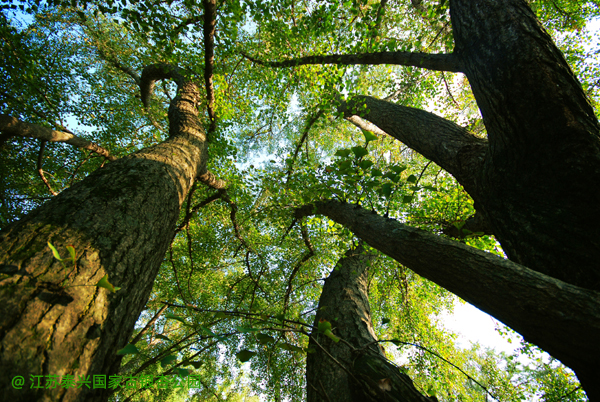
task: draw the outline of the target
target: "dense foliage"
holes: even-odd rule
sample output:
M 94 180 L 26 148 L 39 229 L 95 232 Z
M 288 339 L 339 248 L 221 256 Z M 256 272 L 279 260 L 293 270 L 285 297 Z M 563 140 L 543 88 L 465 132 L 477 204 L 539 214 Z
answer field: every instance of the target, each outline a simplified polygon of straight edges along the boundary
M 365 94 L 432 111 L 486 136 L 469 84 L 462 74 L 436 72 L 410 67 L 382 65 L 339 66 L 335 64 L 272 68 L 250 60 L 282 60 L 318 54 L 346 54 L 397 50 L 449 53 L 453 45 L 447 1 L 271 1 L 218 2 L 214 73 L 216 128 L 209 139 L 209 169 L 227 184 L 227 198 L 197 182 L 181 212 L 181 221 L 139 323 L 134 348 L 128 349 L 121 370 L 123 375 L 195 374 L 201 379 L 201 386 L 189 393 L 185 389 L 151 390 L 121 388 L 113 395 L 113 400 L 301 400 L 305 392 L 304 367 L 310 330 L 322 282 L 346 250 L 358 241 L 347 229 L 319 216 L 296 222 L 292 210 L 311 201 L 334 198 L 357 204 L 418 227 L 440 234 L 451 225 L 459 228 L 474 211 L 472 200 L 451 175 L 394 139 L 354 127 L 335 111 L 338 95 Z M 147 64 L 166 63 L 178 66 L 204 84 L 203 4 L 192 1 L 123 2 L 23 3 L 20 11 L 2 3 L 0 42 L 3 58 L 0 67 L 0 113 L 87 138 L 118 158 L 168 137 L 167 110 L 175 85 L 161 81 L 147 110 L 142 106 L 135 77 Z M 384 343 L 389 358 L 410 374 L 419 389 L 442 400 L 483 401 L 490 397 L 503 402 L 534 399 L 547 401 L 585 400 L 574 374 L 527 343 L 512 356 L 476 345 L 466 349 L 456 346 L 456 335 L 445 329 L 440 317 L 452 311 L 456 297 L 383 255 L 370 267 L 370 302 L 377 335 Z M 3 137 L 0 152 L 0 227 L 5 226 L 109 161 L 93 152 L 62 143 Z M 598 1 L 546 0 L 529 3 L 564 53 L 599 114 L 598 32 L 587 28 L 600 11 Z M 501 255 L 502 250 L 492 236 L 464 232 L 461 242 Z M 207 129 L 210 125 L 209 113 L 203 110 Z

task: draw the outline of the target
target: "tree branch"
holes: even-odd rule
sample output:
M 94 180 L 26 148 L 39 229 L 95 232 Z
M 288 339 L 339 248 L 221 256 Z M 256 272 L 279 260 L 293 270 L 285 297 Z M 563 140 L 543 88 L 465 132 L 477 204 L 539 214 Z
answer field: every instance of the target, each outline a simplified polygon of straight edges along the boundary
M 536 344 L 575 370 L 595 364 L 600 357 L 600 345 L 597 341 L 600 337 L 600 293 L 577 287 L 502 258 L 465 245 L 383 217 L 357 206 L 333 201 L 310 204 L 296 210 L 295 218 L 318 214 L 324 215 L 348 228 L 370 245 L 405 265 L 420 275 L 447 289 L 521 333 L 528 341 Z
M 487 140 L 478 137 L 452 122 L 436 115 L 422 110 L 403 106 L 367 96 L 354 96 L 346 102 L 339 100 L 338 112 L 343 113 L 345 117 L 351 117 L 357 115 L 373 123 L 384 132 L 392 136 L 437 164 L 453 175 L 465 188 L 471 195 L 475 194 L 476 182 L 481 170 L 487 147 Z
M 293 165 L 295 162 L 298 154 L 303 144 L 306 140 L 308 136 L 310 130 L 314 124 L 323 114 L 323 109 L 319 109 L 318 112 L 307 121 L 304 131 L 298 143 L 292 156 L 292 162 L 287 173 L 287 178 L 286 182 L 289 182 L 291 175 L 293 171 Z
M 292 67 L 301 65 L 320 64 L 355 65 L 378 65 L 383 64 L 394 65 L 413 66 L 438 71 L 461 72 L 463 68 L 454 54 L 435 54 L 416 52 L 382 52 L 355 54 L 316 55 L 280 61 L 264 61 L 250 56 L 242 52 L 241 54 L 249 60 L 258 64 L 270 67 Z
M 42 140 L 40 144 L 40 147 L 37 160 L 37 170 L 40 177 L 50 192 L 55 197 L 58 193 L 54 191 L 49 183 L 46 178 L 43 171 L 42 166 L 43 158 L 43 154 L 45 147 L 46 141 Z
M 0 131 L 9 136 L 17 136 L 35 138 L 45 141 L 56 142 L 64 142 L 74 146 L 92 151 L 114 162 L 118 158 L 111 155 L 109 151 L 98 145 L 75 135 L 61 131 L 56 131 L 36 124 L 23 122 L 14 117 L 6 115 L 0 115 Z
M 205 56 L 205 79 L 207 102 L 207 109 L 210 120 L 210 126 L 208 130 L 209 135 L 215 131 L 216 127 L 216 116 L 214 108 L 215 99 L 213 81 L 214 55 L 214 37 L 216 29 L 216 0 L 203 0 L 204 9 L 205 13 L 203 30 L 204 34 Z

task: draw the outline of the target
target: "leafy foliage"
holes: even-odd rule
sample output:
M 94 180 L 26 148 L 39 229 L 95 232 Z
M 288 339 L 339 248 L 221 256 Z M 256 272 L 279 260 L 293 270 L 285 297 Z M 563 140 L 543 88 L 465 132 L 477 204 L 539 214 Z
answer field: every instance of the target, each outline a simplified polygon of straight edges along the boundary
M 182 390 L 123 389 L 113 398 L 158 401 L 193 399 L 257 400 L 257 394 L 270 400 L 301 400 L 305 391 L 304 366 L 309 333 L 323 280 L 354 239 L 347 229 L 317 216 L 298 223 L 291 217 L 294 208 L 316 200 L 335 198 L 368 207 L 376 212 L 439 234 L 447 225 L 459 225 L 474 213 L 473 201 L 451 175 L 397 141 L 352 127 L 335 113 L 336 94 L 366 94 L 385 97 L 402 105 L 430 109 L 486 135 L 467 80 L 458 74 L 423 71 L 414 67 L 314 65 L 279 70 L 251 63 L 242 52 L 264 60 L 280 60 L 316 54 L 343 54 L 383 51 L 451 52 L 453 45 L 447 1 L 377 2 L 364 0 L 307 2 L 225 1 L 218 7 L 214 81 L 218 127 L 209 145 L 209 169 L 228 184 L 228 200 L 197 184 L 189 195 L 178 228 L 137 329 L 137 342 L 115 352 L 124 356 L 121 372 L 125 375 L 198 375 L 202 386 L 189 395 Z M 159 84 L 149 110 L 142 108 L 135 77 L 145 65 L 161 62 L 179 65 L 202 83 L 205 64 L 202 38 L 203 6 L 198 2 L 185 0 L 162 2 L 52 2 L 46 7 L 30 4 L 27 24 L 23 13 L 12 13 L 4 5 L 0 23 L 0 45 L 4 59 L 0 69 L 0 112 L 47 127 L 68 128 L 105 147 L 119 157 L 164 140 L 168 134 L 167 107 L 175 92 L 171 83 Z M 583 400 L 573 374 L 555 362 L 537 358 L 526 344 L 521 355 L 535 357 L 530 366 L 520 363 L 520 356 L 502 354 L 476 345 L 466 350 L 455 345 L 456 336 L 443 328 L 438 317 L 452 310 L 456 297 L 385 257 L 371 267 L 369 295 L 378 338 L 417 344 L 428 350 L 404 344 L 387 349 L 389 358 L 399 361 L 421 389 L 443 400 L 484 401 L 490 395 L 501 401 L 526 400 L 536 395 L 544 400 Z M 559 43 L 594 105 L 598 106 L 598 48 L 590 47 L 598 33 L 587 31 L 585 24 L 599 13 L 590 1 L 530 1 L 539 18 Z M 35 173 L 40 146 L 32 139 L 10 138 L 0 151 L 0 226 L 6 226 L 51 197 Z M 43 167 L 54 190 L 68 188 L 105 162 L 88 152 L 53 142 L 43 152 Z M 502 254 L 494 238 L 475 233 L 462 240 L 471 246 Z M 332 322 L 321 322 L 317 329 L 337 342 Z M 165 304 L 168 308 L 148 328 L 144 327 Z M 116 290 L 105 277 L 97 286 Z M 476 383 L 439 357 L 463 369 Z

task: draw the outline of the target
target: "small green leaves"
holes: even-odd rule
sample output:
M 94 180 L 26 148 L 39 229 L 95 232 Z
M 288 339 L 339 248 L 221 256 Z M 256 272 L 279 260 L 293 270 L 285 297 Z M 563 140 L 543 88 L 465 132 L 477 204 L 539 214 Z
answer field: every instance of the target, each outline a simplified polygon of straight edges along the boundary
M 335 156 L 339 156 L 345 158 L 349 156 L 351 152 L 349 149 L 340 149 L 336 151 Z
M 366 130 L 362 130 L 362 132 L 365 138 L 366 143 L 368 144 L 369 142 L 377 140 L 378 138 L 376 135 L 371 132 Z
M 257 335 L 256 333 L 256 337 L 259 343 L 265 345 L 269 343 L 275 342 L 275 338 L 272 337 L 272 336 L 265 334 L 258 333 Z
M 281 343 L 276 346 L 280 347 L 282 349 L 287 350 L 293 352 L 304 352 L 304 349 L 288 343 Z
M 368 155 L 368 150 L 365 148 L 360 146 L 356 146 L 351 148 L 352 152 L 355 154 L 356 158 L 360 158 L 365 156 Z
M 128 344 L 123 348 L 118 351 L 117 350 L 117 355 L 137 354 L 139 354 L 140 353 L 136 346 L 131 344 Z
M 243 363 L 248 361 L 254 356 L 258 353 L 247 350 L 242 350 L 236 354 L 236 357 Z
M 68 252 L 69 252 L 71 259 L 73 262 L 74 264 L 76 260 L 76 255 L 75 250 L 73 245 L 67 245 L 66 247 Z
M 60 261 L 62 261 L 62 259 L 56 248 L 48 241 L 47 243 L 50 248 L 51 248 L 54 258 Z
M 178 358 L 174 355 L 169 355 L 160 360 L 160 363 L 163 368 L 164 367 L 169 364 L 176 360 Z
M 389 197 L 390 196 L 392 192 L 393 184 L 389 183 L 384 183 L 382 186 L 382 194 L 387 197 Z
M 324 334 L 324 335 L 328 337 L 335 342 L 339 342 L 340 338 L 334 335 L 331 331 L 332 327 L 330 322 L 324 319 L 320 319 L 318 323 L 318 328 L 319 332 Z
M 122 288 L 116 287 L 108 281 L 108 274 L 106 274 L 95 286 L 104 288 L 108 290 L 112 293 L 114 293 Z

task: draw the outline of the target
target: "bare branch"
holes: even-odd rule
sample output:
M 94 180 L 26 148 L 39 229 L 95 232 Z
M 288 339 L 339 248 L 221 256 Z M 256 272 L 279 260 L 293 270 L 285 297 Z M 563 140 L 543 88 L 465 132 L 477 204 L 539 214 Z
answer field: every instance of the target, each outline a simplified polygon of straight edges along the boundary
M 55 197 L 58 193 L 54 191 L 45 177 L 42 167 L 43 153 L 45 148 L 46 140 L 42 140 L 40 144 L 40 147 L 37 160 L 37 170 L 39 175 L 46 186 L 50 192 Z
M 295 162 L 303 143 L 305 142 L 309 132 L 312 127 L 317 120 L 322 116 L 324 111 L 323 109 L 319 109 L 319 111 L 307 121 L 302 135 L 300 139 L 292 156 L 292 163 L 287 173 L 287 182 L 289 182 L 291 175 L 293 171 L 293 165 Z
M 145 326 L 129 343 L 135 345 L 141 338 L 146 331 L 153 325 L 160 316 L 162 313 L 168 306 L 165 303 L 154 316 Z
M 438 71 L 461 72 L 463 68 L 454 54 L 435 54 L 415 52 L 377 52 L 373 53 L 352 54 L 342 55 L 338 54 L 330 55 L 318 55 L 273 62 L 260 60 L 243 53 L 241 54 L 251 61 L 264 66 L 273 67 L 292 67 L 301 65 L 320 64 L 355 65 L 378 65 L 382 64 L 412 66 Z
M 100 146 L 82 138 L 67 132 L 53 130 L 49 128 L 43 127 L 36 124 L 23 122 L 14 117 L 6 115 L 0 115 L 0 131 L 10 136 L 17 136 L 35 138 L 45 141 L 56 142 L 64 142 L 68 144 L 94 152 L 114 162 L 117 158 L 109 153 L 109 151 Z

